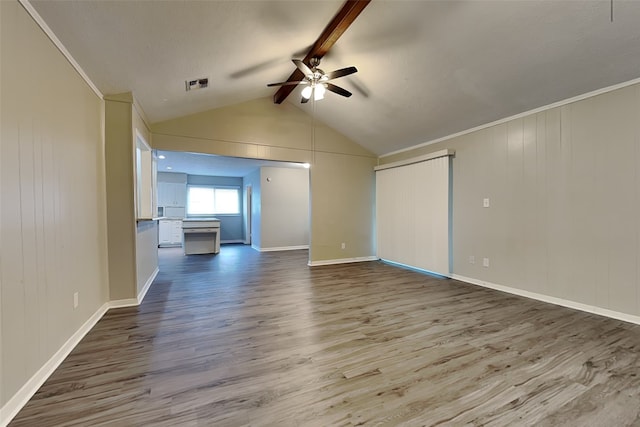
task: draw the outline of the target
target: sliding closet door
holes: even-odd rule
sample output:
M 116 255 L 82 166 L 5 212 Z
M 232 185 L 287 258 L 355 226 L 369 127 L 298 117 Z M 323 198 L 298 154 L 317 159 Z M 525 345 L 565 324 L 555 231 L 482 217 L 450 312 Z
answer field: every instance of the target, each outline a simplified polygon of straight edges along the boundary
M 449 210 L 450 186 L 449 170 L 450 164 L 449 155 L 407 165 L 376 170 L 376 212 L 378 256 L 382 259 L 403 264 L 448 276 L 450 272 L 449 263 L 449 228 L 450 214 Z

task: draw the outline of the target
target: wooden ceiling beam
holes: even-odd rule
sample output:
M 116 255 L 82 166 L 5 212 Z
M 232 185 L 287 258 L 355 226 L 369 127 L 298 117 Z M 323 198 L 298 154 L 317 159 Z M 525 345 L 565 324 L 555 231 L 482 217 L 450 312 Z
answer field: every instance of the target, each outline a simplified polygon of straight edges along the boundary
M 309 65 L 312 58 L 321 58 L 326 55 L 338 39 L 354 21 L 371 0 L 347 0 L 339 11 L 325 28 L 303 60 L 305 64 Z M 295 88 L 295 85 L 289 85 L 280 87 L 274 96 L 274 103 L 281 104 Z M 295 82 L 300 81 L 304 78 L 304 74 L 297 68 L 286 81 L 291 82 Z

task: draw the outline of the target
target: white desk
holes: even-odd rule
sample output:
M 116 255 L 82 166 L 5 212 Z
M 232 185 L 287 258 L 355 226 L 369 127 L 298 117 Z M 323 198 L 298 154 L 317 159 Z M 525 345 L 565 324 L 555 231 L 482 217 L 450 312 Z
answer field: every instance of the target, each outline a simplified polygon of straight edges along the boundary
M 215 218 L 188 218 L 183 220 L 182 225 L 184 255 L 199 254 L 205 254 L 212 253 L 216 254 L 220 252 L 220 221 Z

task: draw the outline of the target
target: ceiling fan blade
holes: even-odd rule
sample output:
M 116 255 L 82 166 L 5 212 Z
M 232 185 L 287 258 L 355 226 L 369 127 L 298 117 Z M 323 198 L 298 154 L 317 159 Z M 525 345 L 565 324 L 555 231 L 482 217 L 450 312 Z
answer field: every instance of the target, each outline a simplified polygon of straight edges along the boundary
M 279 86 L 292 85 L 307 84 L 307 81 L 305 80 L 301 80 L 303 81 L 294 82 L 284 81 L 286 82 L 271 83 L 267 84 L 268 87 Z
M 301 60 L 296 59 L 292 59 L 292 61 L 305 76 L 312 75 L 313 71 Z
M 326 83 L 327 90 L 328 90 L 335 93 L 345 97 L 349 97 L 353 94 L 352 93 L 340 87 L 330 83 Z
M 309 61 L 313 58 L 321 59 L 330 49 L 339 38 L 353 22 L 362 11 L 372 0 L 347 0 L 339 11 L 325 28 L 303 60 Z M 293 90 L 291 86 L 280 87 L 274 96 L 274 103 L 278 104 L 282 103 Z M 304 77 L 301 71 L 297 68 L 288 80 L 291 81 L 300 80 Z
M 346 76 L 358 72 L 357 68 L 352 66 L 353 67 L 349 67 L 337 70 L 327 73 L 326 74 L 329 80 L 330 80 Z

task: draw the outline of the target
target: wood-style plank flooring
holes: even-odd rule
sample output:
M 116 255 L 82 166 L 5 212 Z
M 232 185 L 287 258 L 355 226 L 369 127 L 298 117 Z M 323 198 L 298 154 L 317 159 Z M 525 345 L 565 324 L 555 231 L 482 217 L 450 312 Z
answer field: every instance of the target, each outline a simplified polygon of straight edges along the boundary
M 242 246 L 225 246 L 219 255 L 182 256 L 180 249 L 161 249 L 161 270 L 141 307 L 110 310 L 9 425 L 14 426 L 450 426 L 640 426 L 640 326 L 529 300 L 451 280 L 440 279 L 376 262 L 309 268 L 306 251 L 259 253 Z

